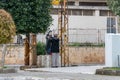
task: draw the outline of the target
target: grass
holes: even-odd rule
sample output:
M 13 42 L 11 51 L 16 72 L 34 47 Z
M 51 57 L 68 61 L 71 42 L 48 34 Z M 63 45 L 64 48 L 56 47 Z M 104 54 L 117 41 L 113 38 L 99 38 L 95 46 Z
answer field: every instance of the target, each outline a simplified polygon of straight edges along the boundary
M 120 67 L 110 67 L 106 68 L 102 68 L 104 69 L 111 70 L 120 70 Z
M 8 66 L 4 66 L 3 69 L 6 69 L 7 67 Z
M 74 42 L 76 43 L 69 43 L 69 46 L 76 47 L 104 47 L 105 44 L 103 43 L 97 43 L 99 44 L 95 43 L 87 43 L 89 42 L 84 43 L 80 43 Z
M 9 67 L 6 66 L 2 66 L 4 67 L 0 67 L 0 69 L 5 69 Z

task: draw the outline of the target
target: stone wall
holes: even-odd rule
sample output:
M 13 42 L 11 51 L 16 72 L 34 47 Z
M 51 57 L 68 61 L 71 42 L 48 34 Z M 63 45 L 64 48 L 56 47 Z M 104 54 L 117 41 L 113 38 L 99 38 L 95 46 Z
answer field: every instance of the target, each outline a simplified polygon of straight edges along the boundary
M 70 47 L 69 50 L 69 56 L 70 64 L 74 65 L 75 63 L 75 65 L 78 64 L 104 64 L 105 60 L 105 55 L 104 57 L 105 53 L 105 49 L 102 47 Z
M 90 63 L 99 64 L 104 64 L 105 51 L 103 47 L 70 47 L 69 50 L 69 60 L 71 65 L 87 64 L 92 64 Z M 24 46 L 11 46 L 13 47 L 8 47 L 6 54 L 5 60 L 5 64 L 24 64 Z M 0 62 L 1 60 L 1 54 L 2 54 L 1 52 L 2 48 L 0 46 Z
M 10 45 L 12 46 L 8 46 L 7 49 L 5 57 L 5 64 L 24 64 L 24 47 L 19 45 L 20 46 L 15 45 L 15 46 Z M 2 56 L 2 46 L 0 46 L 0 64 L 1 62 L 2 57 L 1 59 Z

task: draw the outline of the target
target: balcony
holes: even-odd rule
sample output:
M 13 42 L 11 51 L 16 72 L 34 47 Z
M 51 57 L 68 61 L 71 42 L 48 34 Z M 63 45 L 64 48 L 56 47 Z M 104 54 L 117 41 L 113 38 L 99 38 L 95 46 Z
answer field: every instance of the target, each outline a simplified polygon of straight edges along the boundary
M 86 2 L 107 2 L 107 0 L 67 0 L 70 1 L 75 1 Z
M 97 10 L 108 10 L 110 9 L 106 6 L 68 6 L 68 9 L 84 9 Z M 54 8 L 60 8 L 60 6 L 54 6 Z

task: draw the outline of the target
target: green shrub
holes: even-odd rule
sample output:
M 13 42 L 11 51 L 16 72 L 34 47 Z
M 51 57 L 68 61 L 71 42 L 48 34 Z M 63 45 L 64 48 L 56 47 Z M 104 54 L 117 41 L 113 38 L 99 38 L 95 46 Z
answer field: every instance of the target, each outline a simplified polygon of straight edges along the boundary
M 36 50 L 37 48 L 37 55 L 45 55 L 45 44 L 41 42 L 38 42 L 37 45 Z

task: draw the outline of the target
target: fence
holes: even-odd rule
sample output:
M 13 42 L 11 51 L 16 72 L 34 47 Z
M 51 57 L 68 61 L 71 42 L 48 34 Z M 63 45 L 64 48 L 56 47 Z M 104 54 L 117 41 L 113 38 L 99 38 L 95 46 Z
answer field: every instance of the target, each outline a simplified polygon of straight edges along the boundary
M 89 64 L 104 64 L 105 56 L 104 57 L 105 53 L 104 44 L 105 40 L 105 36 L 106 30 L 104 29 L 84 29 L 73 28 L 69 29 L 69 42 L 68 40 L 69 44 L 69 61 L 71 65 Z
M 69 29 L 69 61 L 70 65 L 74 65 L 87 64 L 92 64 L 90 63 L 97 64 L 95 63 L 100 64 L 104 64 L 105 51 L 104 46 L 105 36 L 106 30 L 104 29 L 85 29 L 71 28 L 73 29 Z M 5 59 L 5 63 L 8 64 L 24 64 L 24 46 L 22 45 L 9 45 L 7 49 L 7 51 Z M 40 41 L 45 42 L 45 35 L 41 35 L 40 33 L 37 37 L 37 40 Z M 1 52 L 2 46 L 0 46 L 0 59 L 1 57 L 2 52 L 1 54 Z
M 73 29 L 69 29 L 69 42 L 71 43 L 72 42 L 85 43 L 104 43 L 105 39 L 105 35 L 106 31 L 105 29 L 85 29 L 71 28 Z
M 68 34 L 69 40 L 69 61 L 70 65 L 74 65 L 87 64 L 104 64 L 105 56 L 104 42 L 105 40 L 105 33 L 108 31 L 105 29 L 86 29 L 74 28 L 70 28 L 69 31 L 69 36 Z M 40 33 L 37 37 L 37 40 L 43 42 L 45 42 L 45 35 L 41 34 Z M 53 30 L 53 35 L 55 31 L 56 30 Z

